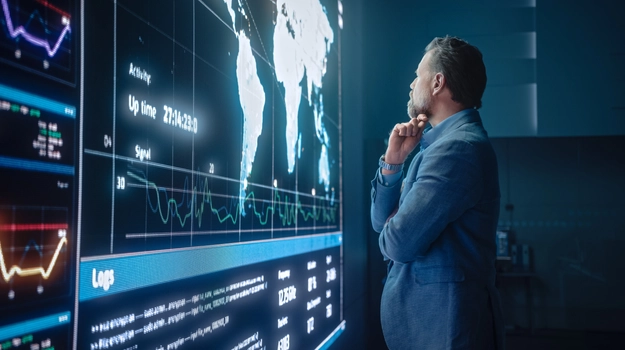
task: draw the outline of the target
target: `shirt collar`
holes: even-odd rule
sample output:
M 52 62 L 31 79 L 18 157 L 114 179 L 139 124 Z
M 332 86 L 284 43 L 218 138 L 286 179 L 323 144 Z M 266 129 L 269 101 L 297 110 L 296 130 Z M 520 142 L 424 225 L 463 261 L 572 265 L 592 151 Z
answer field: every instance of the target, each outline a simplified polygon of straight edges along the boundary
M 455 122 L 464 116 L 468 116 L 477 110 L 471 108 L 460 111 L 450 116 L 434 127 L 428 126 L 424 131 L 420 142 L 420 146 L 422 150 L 427 148 L 444 134 Z

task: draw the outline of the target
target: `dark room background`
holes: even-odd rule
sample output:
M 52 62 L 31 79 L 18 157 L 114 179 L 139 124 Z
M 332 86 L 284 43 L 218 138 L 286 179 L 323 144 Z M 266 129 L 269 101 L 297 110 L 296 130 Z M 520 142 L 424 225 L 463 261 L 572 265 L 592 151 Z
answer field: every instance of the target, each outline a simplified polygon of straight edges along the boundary
M 625 1 L 577 0 L 571 1 L 537 0 L 421 1 L 345 0 L 342 83 L 344 125 L 345 229 L 345 309 L 348 326 L 340 348 L 384 349 L 379 322 L 379 301 L 385 269 L 369 219 L 369 182 L 377 168 L 377 159 L 384 151 L 386 138 L 395 123 L 405 120 L 409 87 L 426 45 L 436 36 L 460 36 L 481 49 L 487 69 L 488 81 L 480 112 L 498 157 L 501 194 L 500 229 L 508 231 L 510 244 L 526 244 L 531 250 L 530 270 L 513 278 L 498 278 L 508 334 L 543 334 L 548 332 L 621 335 L 625 333 L 625 188 L 625 37 Z M 585 339 L 578 344 L 583 348 L 595 348 Z

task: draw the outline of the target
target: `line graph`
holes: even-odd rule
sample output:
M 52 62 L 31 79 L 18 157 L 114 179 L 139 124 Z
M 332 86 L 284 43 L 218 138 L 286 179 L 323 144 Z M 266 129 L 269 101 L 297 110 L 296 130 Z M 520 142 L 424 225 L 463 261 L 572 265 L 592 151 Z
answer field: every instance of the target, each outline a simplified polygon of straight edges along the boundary
M 70 240 L 67 209 L 60 207 L 30 206 L 0 206 L 0 293 L 8 297 L 13 303 L 28 300 L 34 297 L 41 298 L 54 297 L 67 292 L 67 280 L 69 276 L 68 251 Z
M 47 280 L 50 276 L 51 272 L 54 268 L 62 248 L 67 245 L 67 237 L 62 237 L 55 250 L 52 259 L 47 268 L 42 267 L 22 268 L 18 265 L 14 265 L 7 269 L 7 268 L 2 251 L 2 245 L 0 242 L 0 268 L 5 282 L 9 282 L 14 275 L 22 277 L 40 275 Z M 36 251 L 38 251 L 41 257 L 43 254 L 43 249 L 34 242 L 32 242 L 26 247 L 19 264 L 22 264 L 31 246 L 33 246 Z
M 2 14 L 0 21 L 4 37 L 0 36 L 0 59 L 5 62 L 25 69 L 32 72 L 38 72 L 62 81 L 73 83 L 74 77 L 73 31 L 72 13 L 74 9 L 73 0 L 34 0 L 28 1 L 6 0 L 0 0 Z
M 276 80 L 274 61 L 274 43 L 276 7 L 266 2 L 237 4 L 200 2 L 174 2 L 172 16 L 154 12 L 147 7 L 124 1 L 112 3 L 114 11 L 85 17 L 84 48 L 108 44 L 112 55 L 102 59 L 107 86 L 85 82 L 85 101 L 96 98 L 112 108 L 102 119 L 94 104 L 85 104 L 83 126 L 82 168 L 84 172 L 81 196 L 83 201 L 79 224 L 81 257 L 156 251 L 328 234 L 340 231 L 342 224 L 340 126 L 336 121 L 324 124 L 322 115 L 339 116 L 338 57 L 324 49 L 323 56 L 327 56 L 328 75 L 318 74 L 324 80 L 323 101 L 313 106 L 311 101 L 322 95 L 321 90 L 294 77 L 302 103 L 286 103 L 286 86 Z M 172 125 L 166 109 L 164 117 L 159 106 L 169 106 L 197 118 L 197 132 L 189 134 Z M 89 18 L 103 18 L 113 25 L 114 35 L 103 35 Z M 172 17 L 176 23 L 194 23 L 183 30 L 169 24 Z M 260 92 L 266 96 L 266 102 L 258 103 Z M 290 149 L 298 150 L 292 160 Z M 156 112 L 146 113 L 145 106 Z M 195 33 L 210 33 L 207 37 Z M 75 24 L 84 17 L 76 17 Z
M 215 197 L 219 196 L 210 191 L 208 178 L 198 179 L 191 190 L 189 180 L 186 176 L 182 191 L 182 197 L 178 200 L 170 197 L 166 188 L 160 187 L 155 183 L 146 179 L 145 175 L 142 171 L 135 169 L 129 169 L 126 174 L 131 178 L 137 181 L 145 190 L 149 207 L 152 213 L 157 214 L 164 225 L 175 219 L 183 228 L 192 217 L 196 219 L 198 227 L 202 227 L 203 214 L 207 212 L 212 213 L 220 223 L 228 222 L 235 225 L 241 217 L 242 208 L 238 198 L 232 198 L 230 208 L 215 203 Z M 287 195 L 281 195 L 279 189 L 274 189 L 271 200 L 258 199 L 253 191 L 249 192 L 244 199 L 243 203 L 247 203 L 251 207 L 253 215 L 261 226 L 267 225 L 273 216 L 277 214 L 277 220 L 284 226 L 297 225 L 299 220 L 318 222 L 325 224 L 336 224 L 337 218 L 337 206 L 325 200 L 326 204 L 322 205 L 304 206 L 296 194 L 294 200 Z M 262 203 L 259 208 L 258 203 Z
M 50 45 L 47 39 L 39 37 L 36 35 L 28 32 L 27 27 L 30 27 L 32 21 L 37 20 L 41 23 L 45 24 L 44 20 L 41 16 L 38 11 L 32 13 L 25 25 L 20 25 L 16 28 L 15 28 L 10 14 L 7 0 L 1 0 L 7 28 L 10 36 L 14 39 L 21 36 L 33 45 L 41 47 L 45 49 L 49 57 L 54 57 L 58 51 L 62 41 L 66 39 L 66 35 L 71 32 L 70 19 L 66 13 L 61 11 L 56 11 L 62 14 L 62 29 L 53 45 Z M 55 6 L 51 5 L 46 1 L 45 2 L 37 1 L 48 6 L 57 9 Z M 46 28 L 46 34 L 48 31 Z

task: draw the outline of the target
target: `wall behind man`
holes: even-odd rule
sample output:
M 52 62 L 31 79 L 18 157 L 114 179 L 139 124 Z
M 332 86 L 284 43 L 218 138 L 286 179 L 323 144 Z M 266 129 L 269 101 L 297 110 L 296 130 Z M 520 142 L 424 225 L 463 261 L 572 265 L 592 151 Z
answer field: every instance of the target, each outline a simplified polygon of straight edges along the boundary
M 613 331 L 625 332 L 625 279 L 625 222 L 623 218 L 625 211 L 625 136 L 603 137 L 521 138 L 497 138 L 492 140 L 498 158 L 502 205 L 499 226 L 511 228 L 513 241 L 518 244 L 528 244 L 531 249 L 531 270 L 537 274 L 532 281 L 533 301 L 532 305 L 533 325 L 538 328 Z M 500 289 L 504 303 L 506 323 L 511 326 L 529 327 L 525 282 L 507 278 L 502 280 Z
M 625 2 L 608 0 L 582 0 L 568 1 L 542 0 L 537 2 L 536 26 L 537 31 L 538 132 L 538 136 L 582 136 L 625 135 L 625 52 L 625 22 L 623 18 L 625 11 Z
M 527 0 L 481 0 L 399 1 L 390 6 L 387 2 L 376 0 L 365 2 L 369 16 L 366 21 L 366 39 L 370 46 L 367 57 L 371 65 L 366 74 L 369 80 L 385 87 L 375 93 L 375 99 L 390 102 L 386 104 L 370 103 L 375 120 L 372 125 L 371 133 L 379 135 L 381 130 L 388 130 L 397 120 L 386 116 L 405 114 L 405 104 L 411 82 L 425 46 L 436 36 L 460 36 L 481 49 L 487 69 L 488 81 L 483 100 L 482 117 L 491 137 L 558 136 L 597 136 L 625 134 L 625 67 L 622 63 L 625 56 L 625 22 L 621 18 L 625 10 L 625 2 L 605 0 L 545 1 Z
M 366 36 L 369 49 L 366 56 L 371 67 L 365 70 L 369 87 L 375 84 L 384 87 L 374 92 L 369 102 L 369 111 L 374 117 L 368 137 L 378 137 L 399 120 L 396 116 L 406 116 L 406 104 L 411 83 L 425 47 L 434 37 L 449 35 L 461 37 L 480 48 L 483 52 L 488 76 L 487 88 L 483 98 L 482 116 L 491 136 L 507 137 L 514 136 L 537 136 L 537 80 L 536 71 L 537 63 L 536 2 L 529 0 L 517 0 L 503 1 L 487 0 L 471 1 L 444 0 L 436 2 L 416 1 L 395 2 L 392 7 L 381 1 L 366 2 L 370 16 L 366 21 Z
M 406 109 L 410 84 L 425 47 L 434 36 L 455 35 L 463 37 L 483 50 L 489 81 L 480 110 L 498 156 L 502 197 L 500 225 L 512 227 L 517 243 L 530 244 L 534 253 L 534 270 L 538 273 L 534 283 L 534 325 L 543 328 L 625 331 L 623 298 L 623 281 L 625 223 L 623 219 L 625 191 L 625 117 L 622 106 L 624 74 L 622 62 L 623 24 L 617 17 L 625 12 L 625 2 L 602 0 L 550 1 L 514 0 L 506 1 L 484 0 L 475 1 L 443 0 L 435 2 L 413 1 L 389 2 L 379 0 L 366 2 L 364 6 L 363 51 L 364 87 L 364 178 L 372 179 L 378 157 L 385 149 L 385 139 L 395 123 L 407 120 Z M 512 281 L 504 285 L 506 320 L 509 324 L 528 325 L 523 285 Z M 384 277 L 384 265 L 377 249 L 376 234 L 370 228 L 368 214 L 365 219 L 369 227 L 370 285 L 372 304 L 379 301 L 380 279 Z M 370 322 L 372 338 L 377 332 L 374 314 Z M 367 194 L 369 186 L 364 182 L 362 189 Z M 512 204 L 513 210 L 506 211 L 506 204 Z

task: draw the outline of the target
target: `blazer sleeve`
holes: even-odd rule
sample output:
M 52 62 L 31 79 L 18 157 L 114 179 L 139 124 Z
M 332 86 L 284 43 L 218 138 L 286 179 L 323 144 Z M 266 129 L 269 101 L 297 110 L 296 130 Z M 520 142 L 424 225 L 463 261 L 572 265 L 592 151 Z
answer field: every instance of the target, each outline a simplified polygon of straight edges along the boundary
M 387 219 L 397 206 L 401 192 L 402 180 L 397 181 L 396 183 L 390 186 L 385 186 L 380 183 L 379 178 L 379 169 L 371 183 L 372 188 L 371 191 L 371 220 L 373 228 L 376 232 L 380 233 Z
M 414 182 L 404 197 L 396 215 L 383 226 L 379 239 L 380 248 L 383 255 L 395 261 L 407 263 L 425 255 L 431 245 L 451 222 L 455 221 L 466 211 L 477 204 L 483 191 L 483 187 L 480 161 L 479 148 L 472 144 L 463 140 L 453 139 L 432 146 L 423 155 L 423 159 L 416 172 Z

